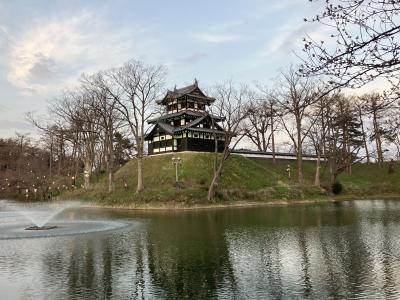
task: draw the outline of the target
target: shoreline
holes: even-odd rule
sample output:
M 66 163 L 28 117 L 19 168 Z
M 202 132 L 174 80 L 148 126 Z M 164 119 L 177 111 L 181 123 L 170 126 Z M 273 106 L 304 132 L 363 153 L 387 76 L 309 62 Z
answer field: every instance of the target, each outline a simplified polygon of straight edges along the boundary
M 318 199 L 286 200 L 279 200 L 262 202 L 258 201 L 240 201 L 221 203 L 214 203 L 194 204 L 190 205 L 171 202 L 161 202 L 139 203 L 132 205 L 114 205 L 84 202 L 83 208 L 111 209 L 124 210 L 153 211 L 186 211 L 205 210 L 224 209 L 233 208 L 237 209 L 242 208 L 263 207 L 268 206 L 284 206 L 297 205 L 320 204 L 344 202 L 359 200 L 393 200 L 400 199 L 400 195 L 396 194 L 391 195 L 381 195 L 355 196 L 357 195 L 347 196 L 331 197 L 324 199 Z

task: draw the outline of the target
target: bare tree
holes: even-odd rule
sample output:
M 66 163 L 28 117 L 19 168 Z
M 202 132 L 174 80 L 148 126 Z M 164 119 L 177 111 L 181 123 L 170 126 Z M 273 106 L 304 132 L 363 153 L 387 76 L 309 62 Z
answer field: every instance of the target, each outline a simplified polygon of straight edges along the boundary
M 389 120 L 392 114 L 392 110 L 395 109 L 395 100 L 389 98 L 384 95 L 381 95 L 377 93 L 373 93 L 369 94 L 366 94 L 360 97 L 366 115 L 372 117 L 372 125 L 371 140 L 375 140 L 377 161 L 380 166 L 383 164 L 384 159 L 383 152 L 384 154 L 383 143 L 385 140 L 390 142 L 393 138 L 390 125 Z
M 258 151 L 263 152 L 267 152 L 270 142 L 270 138 L 271 134 L 269 133 L 270 123 L 270 116 L 269 107 L 267 103 L 261 101 L 253 100 L 244 108 L 247 110 L 246 127 L 244 131 L 244 135 L 256 146 Z
M 282 77 L 278 83 L 278 93 L 276 97 L 276 100 L 282 110 L 281 122 L 283 127 L 292 141 L 297 157 L 298 181 L 302 185 L 304 181 L 303 174 L 303 142 L 311 128 L 311 126 L 305 127 L 305 119 L 309 114 L 311 106 L 317 102 L 320 97 L 320 93 L 318 87 L 315 82 L 306 77 L 299 75 L 292 66 L 287 71 L 282 73 Z M 294 117 L 292 119 L 288 118 L 288 116 Z
M 68 137 L 71 142 L 72 140 L 74 154 L 76 151 L 80 153 L 84 164 L 84 184 L 85 188 L 90 188 L 90 180 L 93 169 L 96 143 L 98 142 L 100 131 L 98 124 L 98 116 L 94 108 L 95 106 L 95 99 L 88 93 L 80 88 L 75 91 L 65 91 L 59 98 L 52 102 L 50 109 L 52 115 L 59 119 L 63 120 L 65 127 L 62 133 L 62 140 L 64 140 Z
M 260 100 L 264 102 L 263 107 L 264 107 L 264 111 L 269 117 L 269 121 L 270 133 L 268 137 L 268 145 L 271 150 L 272 154 L 272 159 L 273 163 L 276 163 L 276 147 L 275 134 L 279 129 L 277 120 L 279 117 L 280 112 L 279 112 L 277 103 L 275 93 L 268 88 L 268 87 L 257 84 L 257 87 L 260 92 Z
M 214 171 L 213 177 L 209 187 L 207 200 L 211 201 L 214 199 L 225 164 L 232 151 L 244 136 L 239 134 L 239 133 L 243 132 L 244 121 L 247 115 L 247 111 L 245 107 L 252 95 L 247 86 L 242 86 L 239 90 L 234 87 L 232 82 L 228 82 L 228 83 L 216 85 L 212 91 L 213 95 L 216 99 L 216 101 L 213 105 L 212 110 L 213 114 L 223 117 L 222 121 L 220 125 L 223 130 L 223 138 L 225 143 L 223 151 L 220 158 L 216 163 L 216 167 Z
M 82 76 L 83 87 L 86 92 L 93 100 L 93 106 L 92 108 L 97 117 L 96 121 L 97 125 L 101 128 L 103 144 L 103 150 L 102 152 L 106 169 L 108 174 L 108 191 L 112 193 L 114 184 L 114 136 L 115 132 L 123 126 L 122 117 L 117 107 L 118 103 L 118 97 L 115 93 L 110 93 L 113 89 L 114 82 L 106 79 L 103 73 L 99 72 L 91 76 Z
M 139 61 L 130 61 L 119 68 L 108 71 L 106 75 L 114 84 L 113 89 L 109 88 L 108 91 L 113 97 L 117 103 L 116 108 L 122 115 L 129 128 L 135 140 L 137 155 L 137 170 L 138 172 L 136 193 L 140 193 L 144 190 L 143 171 L 144 143 L 145 128 L 147 121 L 152 115 L 152 107 L 155 101 L 160 95 L 164 84 L 166 72 L 165 68 L 162 66 L 147 65 Z
M 27 146 L 29 143 L 29 134 L 24 134 L 16 133 L 16 140 L 18 140 L 18 147 L 16 152 L 17 154 L 17 170 L 18 178 L 21 178 L 21 173 L 22 163 L 24 151 Z
M 398 161 L 400 158 L 400 120 L 399 116 L 398 116 L 391 118 L 389 121 L 389 123 L 391 127 L 391 131 L 393 136 L 392 142 L 396 149 L 396 152 L 395 157 Z
M 27 113 L 26 116 L 27 120 L 41 132 L 44 136 L 48 136 L 50 140 L 51 157 L 57 164 L 57 176 L 60 176 L 64 167 L 67 147 L 66 142 L 66 138 L 67 126 L 63 119 L 53 113 L 51 108 L 49 108 L 50 119 L 45 121 L 39 121 L 39 119 L 45 119 L 43 118 L 35 117 L 32 112 Z M 53 175 L 52 166 L 50 169 L 51 175 Z M 53 161 L 51 159 L 51 167 Z
M 335 87 L 347 86 L 352 87 L 359 87 L 377 78 L 382 77 L 392 84 L 392 91 L 398 93 L 400 64 L 400 59 L 399 55 L 400 47 L 398 36 L 400 32 L 400 20 L 398 16 L 400 12 L 400 1 L 375 0 L 325 0 L 324 5 L 324 10 L 309 21 L 322 24 L 332 31 L 325 41 L 315 40 L 308 35 L 304 40 L 304 50 L 306 54 L 301 70 L 306 75 L 322 75 L 331 77 L 331 84 Z
M 342 94 L 338 93 L 333 96 L 333 101 L 332 106 L 334 107 L 329 116 L 328 123 L 327 146 L 327 150 L 326 155 L 329 160 L 330 178 L 332 183 L 336 182 L 338 175 L 347 170 L 351 175 L 351 168 L 354 163 L 362 161 L 363 157 L 359 155 L 362 145 L 363 147 L 362 135 L 360 129 L 360 123 L 358 119 L 358 115 L 354 107 L 350 103 L 349 99 Z
M 369 164 L 371 160 L 370 158 L 370 154 L 368 144 L 367 133 L 367 129 L 365 125 L 365 108 L 364 101 L 358 97 L 353 99 L 354 101 L 354 107 L 358 114 L 359 121 L 361 125 L 361 131 L 364 147 L 366 158 L 367 164 Z
M 327 137 L 329 130 L 329 119 L 331 115 L 332 111 L 331 107 L 333 103 L 331 96 L 325 96 L 319 98 L 310 116 L 309 123 L 310 121 L 310 130 L 308 136 L 312 143 L 315 153 L 317 157 L 316 162 L 316 169 L 314 183 L 315 186 L 320 186 L 321 182 L 321 173 L 320 171 L 321 167 L 321 163 L 322 157 L 326 162 L 326 145 Z

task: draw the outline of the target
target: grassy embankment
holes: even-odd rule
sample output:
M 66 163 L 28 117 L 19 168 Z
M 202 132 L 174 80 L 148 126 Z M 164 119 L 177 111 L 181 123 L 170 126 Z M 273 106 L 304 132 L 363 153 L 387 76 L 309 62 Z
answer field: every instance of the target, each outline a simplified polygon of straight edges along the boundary
M 98 180 L 90 190 L 64 194 L 64 197 L 71 197 L 78 198 L 102 205 L 114 206 L 169 205 L 192 206 L 196 204 L 207 204 L 206 198 L 208 186 L 211 179 L 213 167 L 213 155 L 202 153 L 181 153 L 182 163 L 178 170 L 182 186 L 179 190 L 174 186 L 175 170 L 171 160 L 172 155 L 155 156 L 146 158 L 144 164 L 144 178 L 146 190 L 142 195 L 135 195 L 136 181 L 137 177 L 136 168 L 136 161 L 130 161 L 115 173 L 115 189 L 114 193 L 108 193 L 106 175 Z M 216 199 L 216 204 L 231 204 L 245 201 L 260 202 L 311 200 L 315 201 L 332 199 L 325 190 L 313 186 L 315 167 L 315 162 L 304 162 L 304 169 L 305 185 L 301 187 L 296 184 L 296 163 L 292 161 L 279 161 L 274 165 L 271 160 L 258 160 L 232 155 L 227 162 Z M 389 175 L 387 166 L 379 168 L 375 165 L 359 165 L 353 166 L 353 172 L 351 176 L 346 173 L 340 174 L 339 179 L 345 189 L 340 197 L 367 196 L 389 194 L 400 194 L 400 169 Z M 291 164 L 292 180 L 288 180 L 286 169 L 288 164 Z M 322 169 L 323 185 L 327 180 L 327 171 Z M 123 177 L 128 183 L 128 189 L 123 188 Z

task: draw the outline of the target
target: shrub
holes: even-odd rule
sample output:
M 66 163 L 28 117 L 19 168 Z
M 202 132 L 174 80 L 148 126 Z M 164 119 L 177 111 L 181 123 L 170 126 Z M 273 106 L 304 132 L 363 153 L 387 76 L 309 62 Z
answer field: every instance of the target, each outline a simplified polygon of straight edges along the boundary
M 333 183 L 331 187 L 332 191 L 333 194 L 337 195 L 341 193 L 343 189 L 343 185 L 339 182 L 334 182 L 336 183 Z

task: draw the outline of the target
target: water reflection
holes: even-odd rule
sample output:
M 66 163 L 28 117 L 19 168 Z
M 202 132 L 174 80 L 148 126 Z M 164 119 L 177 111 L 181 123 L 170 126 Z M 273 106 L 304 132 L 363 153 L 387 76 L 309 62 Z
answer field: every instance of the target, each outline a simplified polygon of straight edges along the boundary
M 107 232 L 73 236 L 34 239 L 0 240 L 0 289 L 7 299 L 166 299 L 183 298 L 258 299 L 313 298 L 324 299 L 351 298 L 357 299 L 386 298 L 400 298 L 400 225 L 399 221 L 400 201 L 359 201 L 333 205 L 324 205 L 221 210 L 196 212 L 164 213 L 149 213 L 97 210 L 86 210 L 75 213 L 81 218 L 93 218 L 134 219 L 142 225 Z

